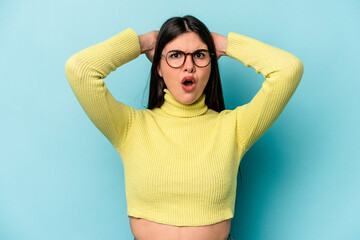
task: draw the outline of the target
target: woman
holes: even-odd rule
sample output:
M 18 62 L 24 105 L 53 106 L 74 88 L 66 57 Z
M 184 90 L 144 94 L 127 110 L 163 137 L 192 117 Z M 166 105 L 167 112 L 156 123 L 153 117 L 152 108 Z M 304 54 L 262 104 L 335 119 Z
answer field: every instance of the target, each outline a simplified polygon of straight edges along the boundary
M 303 73 L 303 64 L 298 58 L 288 52 L 236 33 L 229 33 L 227 37 L 209 31 L 202 22 L 191 16 L 169 18 L 159 30 L 139 35 L 129 28 L 107 40 L 83 50 L 68 59 L 65 69 L 70 85 L 82 107 L 91 120 L 108 139 L 118 152 L 124 164 L 127 205 L 127 211 L 132 232 L 137 240 L 185 240 L 194 239 L 219 240 L 232 239 L 229 233 L 234 211 L 238 168 L 242 157 L 254 143 L 272 124 L 278 117 L 293 94 L 299 83 Z M 138 57 L 142 53 L 146 54 L 152 63 L 148 109 L 135 110 L 131 107 L 115 100 L 102 80 L 118 67 Z M 226 55 L 240 61 L 248 67 L 252 67 L 265 78 L 262 87 L 250 103 L 240 106 L 233 110 L 225 110 L 217 61 L 219 57 Z M 135 81 L 132 79 L 123 79 L 124 87 L 127 81 Z

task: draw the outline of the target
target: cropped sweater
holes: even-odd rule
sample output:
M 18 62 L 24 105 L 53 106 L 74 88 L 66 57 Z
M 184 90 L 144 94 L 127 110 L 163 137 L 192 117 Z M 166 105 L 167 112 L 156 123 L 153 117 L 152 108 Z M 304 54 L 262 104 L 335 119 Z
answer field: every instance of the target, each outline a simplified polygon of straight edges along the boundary
M 240 34 L 229 33 L 226 54 L 261 73 L 265 79 L 261 88 L 249 103 L 239 106 L 232 110 L 224 110 L 219 113 L 207 107 L 204 92 L 194 104 L 187 105 L 180 103 L 173 97 L 168 89 L 164 89 L 164 102 L 162 106 L 151 110 L 147 109 L 136 110 L 116 100 L 108 90 L 103 79 L 118 67 L 140 56 L 140 48 L 138 36 L 132 29 L 128 28 L 107 40 L 87 48 L 71 56 L 65 64 L 65 73 L 75 95 L 87 115 L 96 126 L 106 137 L 117 151 L 123 163 L 124 169 L 127 206 L 127 215 L 159 223 L 178 226 L 199 226 L 213 224 L 233 217 L 234 213 L 238 168 L 244 154 L 257 141 L 279 116 L 298 86 L 303 73 L 303 64 L 297 57 L 285 51 Z M 134 79 L 119 79 L 125 82 Z

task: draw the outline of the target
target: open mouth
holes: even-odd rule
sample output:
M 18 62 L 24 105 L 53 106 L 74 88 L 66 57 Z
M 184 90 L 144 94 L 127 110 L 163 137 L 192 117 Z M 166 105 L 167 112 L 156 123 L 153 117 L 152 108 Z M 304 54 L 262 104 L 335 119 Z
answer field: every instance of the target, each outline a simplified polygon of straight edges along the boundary
M 188 92 L 193 91 L 195 89 L 195 85 L 196 85 L 194 77 L 190 76 L 187 76 L 183 78 L 181 82 L 182 86 L 183 89 Z
M 186 80 L 183 84 L 186 86 L 192 86 L 190 85 L 194 84 L 194 82 L 190 80 Z
M 187 76 L 183 78 L 181 82 L 183 84 L 186 86 L 190 86 L 195 83 L 195 80 L 193 76 Z

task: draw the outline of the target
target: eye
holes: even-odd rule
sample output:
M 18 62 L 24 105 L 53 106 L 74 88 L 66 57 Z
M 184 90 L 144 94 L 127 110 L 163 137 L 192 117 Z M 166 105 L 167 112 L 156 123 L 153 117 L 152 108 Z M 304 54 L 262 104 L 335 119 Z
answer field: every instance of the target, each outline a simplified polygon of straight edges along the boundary
M 205 53 L 200 51 L 201 52 L 196 52 L 194 53 L 194 57 L 197 58 L 201 59 L 205 57 Z
M 182 57 L 182 53 L 180 52 L 172 52 L 170 53 L 169 54 L 169 58 L 176 59 L 177 58 L 181 58 Z

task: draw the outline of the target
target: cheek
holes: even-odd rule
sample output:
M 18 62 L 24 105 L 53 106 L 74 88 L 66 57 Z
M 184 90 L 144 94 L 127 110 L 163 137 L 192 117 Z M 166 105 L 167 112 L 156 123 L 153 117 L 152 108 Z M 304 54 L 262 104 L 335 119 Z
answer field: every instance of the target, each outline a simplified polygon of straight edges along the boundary
M 165 83 L 168 88 L 172 86 L 177 84 L 178 81 L 179 83 L 179 74 L 177 70 L 166 66 L 163 66 L 163 68 L 161 68 L 162 77 Z
M 210 77 L 211 71 L 211 69 L 209 68 L 208 70 L 203 73 L 203 80 L 205 86 L 208 82 Z
M 162 61 L 163 62 L 160 62 L 158 70 L 159 75 L 164 78 L 167 78 L 170 74 L 171 76 L 171 69 L 169 69 L 168 65 Z
M 166 81 L 176 81 L 180 75 L 179 69 L 175 69 L 170 67 L 166 64 L 166 67 L 164 64 L 161 69 L 161 71 L 165 82 Z

